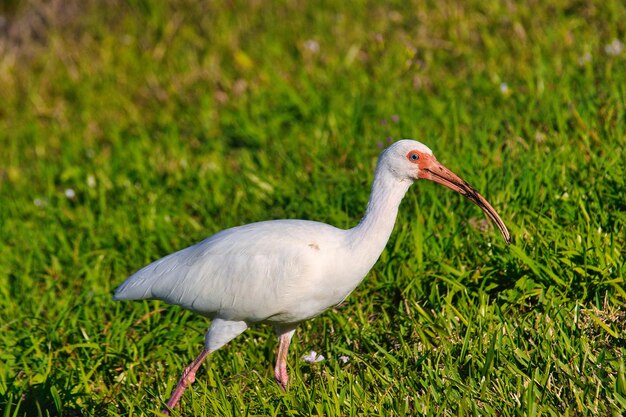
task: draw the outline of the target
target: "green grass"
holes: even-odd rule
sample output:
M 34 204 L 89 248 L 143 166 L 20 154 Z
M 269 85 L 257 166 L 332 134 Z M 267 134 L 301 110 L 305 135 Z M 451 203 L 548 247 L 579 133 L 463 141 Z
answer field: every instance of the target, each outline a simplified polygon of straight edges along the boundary
M 208 321 L 181 309 L 156 302 L 112 302 L 112 290 L 141 266 L 227 227 L 273 218 L 307 218 L 351 228 L 363 214 L 379 149 L 391 138 L 412 137 L 429 145 L 440 160 L 475 186 L 496 208 L 515 236 L 508 248 L 494 229 L 485 230 L 481 210 L 445 188 L 421 181 L 413 186 L 402 205 L 394 234 L 376 267 L 343 305 L 299 326 L 290 354 L 291 388 L 283 394 L 273 380 L 276 339 L 270 327 L 257 326 L 216 353 L 186 394 L 176 415 L 360 416 L 365 415 L 619 415 L 626 407 L 626 291 L 624 287 L 626 242 L 626 50 L 613 55 L 605 49 L 615 40 L 626 42 L 626 9 L 622 1 L 492 2 L 288 2 L 133 1 L 81 2 L 79 8 L 7 3 L 7 21 L 14 29 L 0 38 L 0 416 L 154 415 L 167 399 L 183 367 L 199 353 Z M 312 366 L 299 359 L 313 349 L 328 359 Z

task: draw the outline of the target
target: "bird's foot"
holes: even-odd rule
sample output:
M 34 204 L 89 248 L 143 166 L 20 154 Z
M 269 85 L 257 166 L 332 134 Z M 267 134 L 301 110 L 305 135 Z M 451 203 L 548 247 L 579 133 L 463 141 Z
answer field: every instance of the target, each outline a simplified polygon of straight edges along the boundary
M 279 385 L 283 392 L 286 392 L 288 384 L 288 376 L 286 368 L 284 369 L 276 369 L 275 372 L 275 377 L 276 381 Z
M 199 356 L 187 367 L 184 370 L 177 385 L 172 393 L 170 398 L 166 404 L 166 408 L 161 411 L 164 415 L 169 415 L 171 410 L 174 408 L 182 396 L 187 387 L 195 381 L 196 372 L 205 358 L 209 355 L 210 351 L 206 349 L 203 349 Z
M 184 370 L 182 375 L 176 387 L 172 393 L 170 398 L 167 403 L 167 408 L 163 409 L 161 412 L 166 415 L 170 415 L 170 411 L 174 408 L 182 396 L 184 392 L 195 380 L 195 371 L 188 368 Z

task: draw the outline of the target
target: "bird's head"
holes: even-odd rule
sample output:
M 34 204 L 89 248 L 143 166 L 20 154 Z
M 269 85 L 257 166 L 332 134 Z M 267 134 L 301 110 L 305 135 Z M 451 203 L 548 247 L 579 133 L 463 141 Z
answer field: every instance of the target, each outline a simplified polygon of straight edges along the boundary
M 437 160 L 430 149 L 421 143 L 413 140 L 401 140 L 388 147 L 381 157 L 380 161 L 391 173 L 397 180 L 412 180 L 425 179 L 439 183 L 461 194 L 479 206 L 492 221 L 496 224 L 507 243 L 511 243 L 511 236 L 506 226 L 497 213 L 484 197 L 466 182 L 440 163 Z

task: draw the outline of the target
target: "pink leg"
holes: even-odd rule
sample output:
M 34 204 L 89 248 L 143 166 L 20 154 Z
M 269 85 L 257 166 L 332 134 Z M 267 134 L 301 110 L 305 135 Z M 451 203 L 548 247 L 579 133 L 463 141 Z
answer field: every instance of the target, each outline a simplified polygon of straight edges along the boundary
M 286 391 L 288 383 L 287 360 L 288 355 L 288 351 L 291 339 L 296 329 L 292 329 L 282 333 L 277 328 L 277 333 L 279 333 L 279 343 L 277 356 L 277 360 L 274 371 L 275 373 L 275 378 L 278 383 L 283 390 Z
M 174 408 L 180 399 L 187 387 L 195 381 L 195 375 L 200 366 L 207 356 L 209 355 L 210 351 L 204 348 L 198 357 L 184 370 L 180 379 L 170 398 L 167 403 L 167 408 L 163 409 L 162 414 L 169 415 L 170 411 Z
M 167 407 L 161 413 L 169 415 L 170 411 L 176 406 L 187 387 L 194 382 L 196 373 L 202 363 L 210 353 L 220 348 L 247 329 L 247 323 L 242 321 L 233 321 L 224 319 L 217 317 L 212 322 L 210 328 L 205 337 L 205 347 L 195 360 L 184 370 L 180 379 L 170 398 L 167 403 Z

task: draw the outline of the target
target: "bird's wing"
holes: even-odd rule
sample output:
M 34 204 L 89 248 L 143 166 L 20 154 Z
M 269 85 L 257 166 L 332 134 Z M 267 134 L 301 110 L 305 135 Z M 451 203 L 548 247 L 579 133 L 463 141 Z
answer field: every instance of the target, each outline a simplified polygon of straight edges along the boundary
M 320 223 L 297 221 L 272 221 L 252 224 L 225 230 L 197 244 L 153 262 L 128 278 L 115 292 L 114 299 L 160 299 L 208 316 L 218 315 L 222 318 L 259 321 L 281 312 L 282 304 L 288 290 L 301 280 L 305 281 L 315 274 L 311 271 L 317 267 L 314 252 L 310 242 L 313 232 L 328 242 L 328 235 L 340 230 Z

